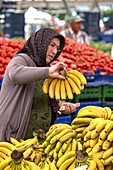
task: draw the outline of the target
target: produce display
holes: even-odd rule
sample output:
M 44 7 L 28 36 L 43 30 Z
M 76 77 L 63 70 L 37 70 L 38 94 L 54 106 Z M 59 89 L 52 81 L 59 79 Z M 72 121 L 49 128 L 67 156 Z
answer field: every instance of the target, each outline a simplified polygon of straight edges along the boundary
M 70 125 L 64 123 L 54 124 L 51 126 L 46 134 L 40 129 L 33 133 L 34 138 L 24 140 L 22 139 L 18 140 L 14 138 L 10 137 L 10 142 L 0 142 L 0 170 L 9 170 L 7 169 L 16 170 L 20 169 L 25 170 L 42 170 L 40 169 L 47 170 L 72 170 L 77 167 L 87 166 L 87 170 L 113 170 L 113 111 L 109 107 L 105 107 L 95 106 L 89 105 L 91 106 L 86 106 L 82 108 L 78 111 L 77 117 L 74 118 Z
M 73 93 L 77 94 L 77 95 L 81 93 L 81 89 L 82 90 L 84 89 L 84 85 L 88 82 L 87 81 L 83 74 L 76 70 L 70 70 L 66 72 L 67 71 L 61 70 L 60 69 L 60 74 L 61 74 L 65 76 L 65 81 L 64 79 L 52 78 L 48 78 L 44 81 L 43 88 L 44 93 L 48 93 L 50 97 L 51 98 L 55 98 L 56 100 L 63 99 L 61 100 L 66 100 L 66 98 L 71 99 L 73 99 L 74 96 Z
M 81 73 L 90 72 L 94 75 L 96 71 L 99 67 L 104 73 L 113 73 L 113 59 L 111 59 L 110 54 L 107 54 L 87 44 L 82 44 L 70 39 L 66 37 L 66 39 L 65 37 L 66 42 L 65 46 L 61 54 L 57 60 L 52 63 L 53 64 L 59 61 L 63 61 L 66 65 L 67 71 L 71 69 L 75 69 L 81 72 Z M 25 40 L 19 39 L 11 39 L 1 38 L 0 41 L 0 77 L 3 77 L 5 69 L 6 69 L 7 65 L 16 52 L 21 49 L 25 42 Z M 108 44 L 104 45 L 107 46 L 107 45 Z M 105 47 L 104 48 L 105 50 Z

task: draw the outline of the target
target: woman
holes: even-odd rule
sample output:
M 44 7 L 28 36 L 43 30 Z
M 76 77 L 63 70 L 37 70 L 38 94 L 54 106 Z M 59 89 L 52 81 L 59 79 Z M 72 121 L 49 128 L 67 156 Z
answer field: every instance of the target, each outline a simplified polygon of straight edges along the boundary
M 54 30 L 50 28 L 42 28 L 32 35 L 27 41 L 23 47 L 12 59 L 9 63 L 6 69 L 2 84 L 0 96 L 0 141 L 9 141 L 11 136 L 19 140 L 21 138 L 27 138 L 32 137 L 32 133 L 34 129 L 38 129 L 40 128 L 47 132 L 49 128 L 56 118 L 58 110 L 58 102 L 54 100 L 49 99 L 48 95 L 44 94 L 42 90 L 43 80 L 49 77 L 57 78 L 61 78 L 65 79 L 65 77 L 59 74 L 59 68 L 65 68 L 64 63 L 60 62 L 50 67 L 50 63 L 56 59 L 60 54 L 65 44 L 65 40 L 63 36 Z M 75 111 L 76 107 L 71 103 L 62 103 L 61 106 L 65 105 L 65 111 L 62 113 L 71 113 Z

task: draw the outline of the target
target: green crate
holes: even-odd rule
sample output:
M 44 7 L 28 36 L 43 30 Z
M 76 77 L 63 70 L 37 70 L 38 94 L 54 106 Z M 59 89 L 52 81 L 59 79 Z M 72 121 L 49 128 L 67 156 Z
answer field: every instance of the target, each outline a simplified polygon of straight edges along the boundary
M 102 102 L 109 101 L 113 101 L 113 85 L 104 85 L 103 87 L 103 91 L 102 94 L 103 92 L 102 98 Z
M 80 95 L 75 95 L 74 98 L 74 102 L 79 102 L 94 101 L 100 101 L 101 103 L 102 97 L 102 86 L 99 86 L 95 87 L 85 87 L 85 88 L 83 91 L 82 90 Z

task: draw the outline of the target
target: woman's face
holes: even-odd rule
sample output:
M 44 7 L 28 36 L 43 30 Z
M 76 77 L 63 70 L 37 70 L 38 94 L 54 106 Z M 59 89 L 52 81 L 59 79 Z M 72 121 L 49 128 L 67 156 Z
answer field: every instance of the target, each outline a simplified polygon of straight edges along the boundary
M 48 64 L 52 61 L 55 56 L 56 56 L 57 52 L 59 52 L 60 48 L 60 42 L 58 38 L 53 38 L 50 42 L 50 43 L 47 50 L 46 57 L 46 64 Z

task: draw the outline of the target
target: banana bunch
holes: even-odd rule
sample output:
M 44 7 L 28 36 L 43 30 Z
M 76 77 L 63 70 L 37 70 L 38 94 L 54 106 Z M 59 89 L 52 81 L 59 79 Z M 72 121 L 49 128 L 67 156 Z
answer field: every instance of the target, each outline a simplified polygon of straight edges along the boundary
M 10 157 L 11 154 L 14 149 L 15 151 L 15 146 L 12 144 L 8 142 L 0 142 L 0 163 L 6 159 L 6 158 Z
M 73 99 L 73 93 L 77 94 L 78 95 L 82 92 L 80 91 L 84 89 L 84 85 L 87 83 L 86 79 L 83 74 L 76 70 L 70 70 L 66 72 L 65 73 L 65 80 L 63 79 L 53 78 L 49 78 L 45 79 L 44 83 L 43 84 L 43 91 L 44 93 L 48 93 L 50 97 L 51 98 L 55 98 L 56 100 L 63 99 L 61 100 L 66 100 L 66 98 L 71 99 Z
M 88 166 L 87 170 L 104 170 L 104 166 L 100 159 L 96 157 L 93 158 L 88 160 L 89 163 Z
M 47 158 L 41 161 L 38 166 L 39 170 L 57 170 L 56 163 L 57 162 L 53 160 L 52 162 L 47 156 Z
M 75 152 L 76 150 L 80 150 L 82 149 L 82 145 L 81 142 L 77 141 L 76 138 L 76 134 L 75 132 L 70 125 L 66 124 L 55 124 L 51 126 L 49 130 L 46 134 L 46 139 L 42 144 L 42 145 L 44 148 L 44 153 L 49 154 L 50 159 L 53 160 L 58 161 L 60 158 L 61 157 L 66 153 L 68 154 L 68 152 L 73 151 Z
M 33 162 L 28 161 L 23 158 L 23 156 L 22 152 L 16 151 L 18 150 L 13 150 L 10 156 L 8 157 L 0 163 L 0 170 L 38 170 L 38 166 Z

